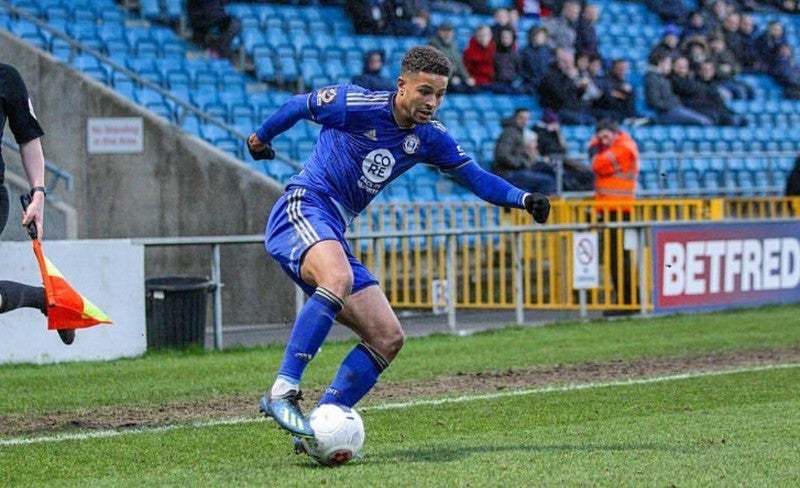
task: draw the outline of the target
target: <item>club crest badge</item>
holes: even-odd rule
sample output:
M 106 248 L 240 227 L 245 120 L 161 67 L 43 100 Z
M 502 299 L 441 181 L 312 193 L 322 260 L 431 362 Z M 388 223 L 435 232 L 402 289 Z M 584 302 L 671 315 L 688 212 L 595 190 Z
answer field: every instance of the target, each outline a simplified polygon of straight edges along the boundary
M 404 152 L 410 155 L 415 153 L 419 147 L 420 143 L 420 139 L 416 135 L 412 134 L 406 137 L 403 143 L 403 148 Z
M 329 87 L 321 89 L 317 92 L 317 105 L 326 105 L 331 103 L 335 100 L 337 93 L 337 87 Z

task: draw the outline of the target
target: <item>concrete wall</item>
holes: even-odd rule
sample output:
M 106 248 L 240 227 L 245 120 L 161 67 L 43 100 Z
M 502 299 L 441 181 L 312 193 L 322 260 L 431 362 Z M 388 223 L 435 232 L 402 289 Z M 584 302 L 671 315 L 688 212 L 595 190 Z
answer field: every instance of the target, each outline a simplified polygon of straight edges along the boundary
M 15 66 L 25 79 L 37 114 L 46 134 L 42 141 L 46 157 L 74 176 L 74 191 L 59 193 L 77 212 L 77 237 L 83 239 L 216 235 L 258 234 L 263 233 L 266 215 L 282 191 L 277 183 L 225 153 L 141 108 L 102 84 L 61 63 L 50 55 L 28 45 L 0 30 L 0 60 Z M 294 315 L 294 285 L 267 256 L 262 245 L 222 248 L 224 291 L 223 298 L 224 324 L 272 323 L 290 321 Z M 142 154 L 88 154 L 86 146 L 86 127 L 88 117 L 142 117 L 144 121 L 144 149 Z M 146 252 L 146 277 L 176 274 L 210 275 L 209 253 L 199 248 L 172 248 Z M 8 171 L 22 171 L 18 166 Z
M 75 342 L 66 347 L 55 332 L 47 329 L 47 319 L 36 309 L 21 309 L 0 315 L 0 328 L 4 336 L 0 344 L 0 363 L 44 363 L 83 360 L 104 360 L 141 355 L 146 350 L 144 289 L 136 284 L 144 280 L 143 247 L 125 240 L 85 240 L 81 241 L 44 241 L 43 252 L 76 290 L 107 314 L 113 324 L 104 324 L 77 330 Z M 29 242 L 0 242 L 0 256 L 9 261 L 2 271 L 3 278 L 26 283 L 41 282 L 41 274 Z M 118 278 L 124 275 L 128 280 Z

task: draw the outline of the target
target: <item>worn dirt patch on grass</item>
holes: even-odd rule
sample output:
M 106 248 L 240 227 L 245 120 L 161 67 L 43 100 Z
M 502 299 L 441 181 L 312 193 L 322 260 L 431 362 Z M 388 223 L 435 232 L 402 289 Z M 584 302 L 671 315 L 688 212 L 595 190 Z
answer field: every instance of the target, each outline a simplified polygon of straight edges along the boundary
M 407 401 L 423 398 L 493 392 L 541 386 L 621 380 L 700 371 L 718 371 L 740 367 L 800 362 L 800 344 L 792 347 L 742 351 L 692 357 L 626 360 L 560 365 L 537 368 L 463 374 L 423 381 L 411 382 L 379 383 L 364 401 L 362 406 L 394 401 Z M 225 419 L 235 417 L 258 417 L 257 405 L 260 392 L 252 395 L 236 395 L 210 398 L 205 400 L 170 403 L 152 407 L 134 407 L 116 406 L 90 410 L 58 411 L 29 415 L 0 416 L 0 436 L 37 434 L 92 429 L 109 429 L 156 426 L 214 419 Z M 319 396 L 308 395 L 305 405 L 313 405 Z

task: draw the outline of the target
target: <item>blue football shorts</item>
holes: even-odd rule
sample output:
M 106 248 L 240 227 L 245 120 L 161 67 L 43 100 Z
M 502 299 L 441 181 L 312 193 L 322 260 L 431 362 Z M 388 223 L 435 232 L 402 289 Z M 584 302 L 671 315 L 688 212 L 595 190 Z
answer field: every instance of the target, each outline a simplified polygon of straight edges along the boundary
M 344 237 L 346 226 L 335 204 L 326 196 L 309 189 L 300 187 L 291 187 L 276 203 L 272 210 L 267 223 L 265 235 L 265 246 L 267 251 L 280 265 L 285 272 L 310 296 L 315 292 L 315 287 L 304 282 L 300 276 L 300 267 L 306 252 L 315 244 L 324 240 L 335 240 L 341 244 L 350 263 L 354 279 L 352 293 L 379 283 L 369 270 L 353 256 L 351 249 Z

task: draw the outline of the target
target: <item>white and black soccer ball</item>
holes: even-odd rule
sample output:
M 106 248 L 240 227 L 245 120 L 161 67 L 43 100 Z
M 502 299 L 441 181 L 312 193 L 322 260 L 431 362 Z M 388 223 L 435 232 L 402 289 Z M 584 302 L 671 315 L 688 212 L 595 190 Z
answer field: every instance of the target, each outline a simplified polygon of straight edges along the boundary
M 332 404 L 323 404 L 313 410 L 308 417 L 309 422 L 315 434 L 314 439 L 303 439 L 307 454 L 321 464 L 328 466 L 335 466 L 345 464 L 355 457 L 363 445 L 365 438 L 364 424 L 361 417 L 356 410 L 342 405 Z

